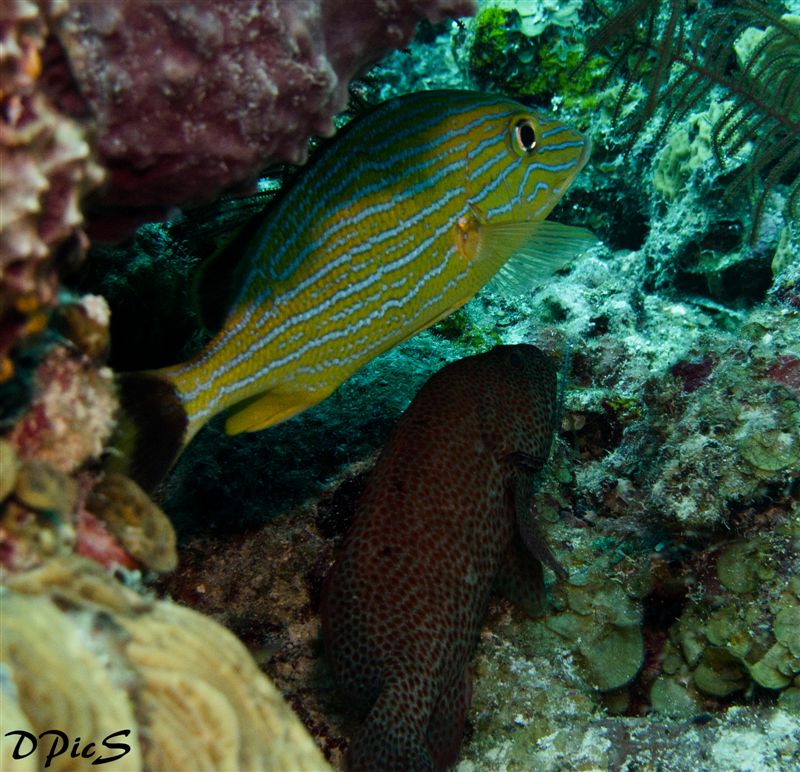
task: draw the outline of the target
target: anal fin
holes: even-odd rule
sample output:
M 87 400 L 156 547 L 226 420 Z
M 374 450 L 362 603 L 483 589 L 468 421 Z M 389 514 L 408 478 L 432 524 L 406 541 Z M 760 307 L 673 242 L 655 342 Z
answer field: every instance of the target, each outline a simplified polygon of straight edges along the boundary
M 329 396 L 332 390 L 311 392 L 293 391 L 276 388 L 262 393 L 240 403 L 228 417 L 225 424 L 226 434 L 234 435 L 239 433 L 259 431 L 287 420 L 311 407 Z

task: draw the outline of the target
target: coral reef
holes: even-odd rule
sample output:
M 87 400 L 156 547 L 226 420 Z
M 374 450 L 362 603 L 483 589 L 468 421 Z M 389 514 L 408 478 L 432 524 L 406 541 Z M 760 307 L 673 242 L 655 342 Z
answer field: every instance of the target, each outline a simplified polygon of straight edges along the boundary
M 795 515 L 793 519 L 779 523 L 774 529 L 712 550 L 712 555 L 700 553 L 697 562 L 712 566 L 716 557 L 716 576 L 709 574 L 701 587 L 691 595 L 689 604 L 680 618 L 669 630 L 669 640 L 664 649 L 663 674 L 653 687 L 669 691 L 676 698 L 682 690 L 696 705 L 700 701 L 696 690 L 713 697 L 724 698 L 757 685 L 766 689 L 785 690 L 800 673 L 800 628 L 800 574 L 797 557 L 800 546 L 800 519 Z
M 466 15 L 474 10 L 473 0 L 427 0 L 423 2 L 344 2 L 328 0 L 304 0 L 287 4 L 273 0 L 240 0 L 212 7 L 202 2 L 164 3 L 153 0 L 128 0 L 108 6 L 89 0 L 71 0 L 51 31 L 55 41 L 47 87 L 70 112 L 91 118 L 98 155 L 111 173 L 102 198 L 105 234 L 113 234 L 112 212 L 122 218 L 126 208 L 140 208 L 140 220 L 164 214 L 169 206 L 213 200 L 224 188 L 250 183 L 271 162 L 303 163 L 310 135 L 329 136 L 335 131 L 332 117 L 346 107 L 348 81 L 388 50 L 407 44 L 419 19 L 437 22 L 448 15 Z
M 319 641 L 320 625 L 318 609 L 322 580 L 333 558 L 331 544 L 321 537 L 315 525 L 317 506 L 310 504 L 277 516 L 265 525 L 237 534 L 225 533 L 203 534 L 188 540 L 182 547 L 180 564 L 174 573 L 161 579 L 159 589 L 166 592 L 178 602 L 210 616 L 240 638 L 313 735 L 329 762 L 336 768 L 341 766 L 343 751 L 346 746 L 344 723 L 345 707 L 339 701 L 332 676 L 323 659 Z M 341 537 L 341 518 L 352 514 L 353 499 L 342 501 L 339 495 L 341 513 L 335 515 L 329 511 L 331 526 Z M 358 478 L 350 477 L 351 484 L 358 486 Z M 354 728 L 347 725 L 347 735 Z
M 11 424 L 0 444 L 0 466 L 3 482 L 0 498 L 3 508 L 0 517 L 0 564 L 4 572 L 17 573 L 73 552 L 89 556 L 107 567 L 143 568 L 158 572 L 172 570 L 177 560 L 174 529 L 165 515 L 132 481 L 117 474 L 101 472 L 97 463 L 111 436 L 116 408 L 115 390 L 110 370 L 101 365 L 108 349 L 108 308 L 101 297 L 86 296 L 61 303 L 51 315 L 51 326 L 35 345 L 27 343 L 28 359 L 18 357 L 18 363 L 31 365 L 28 371 L 18 366 L 15 379 L 0 388 L 4 419 Z M 26 388 L 16 388 L 22 380 L 30 381 Z
M 594 11 L 577 3 L 483 1 L 478 18 L 460 27 L 443 16 L 472 8 L 467 0 L 338 3 L 333 0 L 176 5 L 136 0 L 113 4 L 13 0 L 0 10 L 0 421 L 0 548 L 3 726 L 38 734 L 69 712 L 64 728 L 88 741 L 129 727 L 127 763 L 132 768 L 189 766 L 324 768 L 324 761 L 254 663 L 268 673 L 331 763 L 339 766 L 354 726 L 320 654 L 319 591 L 378 447 L 423 381 L 444 363 L 499 343 L 534 343 L 557 359 L 570 348 L 561 436 L 536 501 L 546 532 L 570 579 L 548 585 L 548 612 L 542 619 L 526 619 L 504 601 L 493 602 L 479 644 L 460 770 L 662 767 L 672 770 L 787 769 L 800 765 L 800 584 L 800 231 L 791 209 L 792 174 L 772 175 L 756 238 L 749 244 L 752 200 L 722 198 L 730 179 L 755 168 L 746 145 L 726 160 L 726 177 L 714 159 L 714 128 L 731 119 L 730 95 L 713 89 L 681 117 L 659 98 L 633 149 L 613 119 L 640 115 L 649 95 L 591 54 L 580 74 L 568 69 L 589 49 L 573 20 L 594 21 Z M 519 297 L 490 286 L 457 314 L 366 367 L 322 406 L 262 434 L 226 439 L 218 422 L 207 428 L 168 478 L 157 507 L 129 478 L 102 470 L 117 402 L 107 358 L 117 370 L 170 364 L 197 349 L 202 334 L 188 289 L 207 234 L 189 214 L 145 229 L 113 251 L 93 252 L 69 293 L 58 286 L 86 250 L 81 205 L 104 177 L 93 151 L 109 166 L 111 186 L 91 203 L 94 230 L 118 237 L 137 221 L 179 203 L 210 199 L 223 187 L 248 184 L 266 163 L 303 158 L 309 133 L 328 133 L 350 78 L 384 49 L 405 44 L 417 17 L 427 18 L 415 40 L 371 71 L 367 86 L 382 98 L 421 88 L 487 86 L 561 112 L 566 121 L 592 126 L 593 162 L 569 192 L 558 217 L 594 229 L 606 243 L 537 290 Z M 729 74 L 738 76 L 765 36 L 751 27 L 736 39 Z M 156 587 L 238 634 L 253 656 L 210 619 L 141 591 L 142 583 L 176 566 Z M 166 51 L 160 67 L 141 67 L 143 46 Z M 24 763 L 41 766 L 56 737 L 49 736 Z M 686 17 L 688 39 L 705 6 Z M 209 748 L 212 730 L 228 739 Z M 178 547 L 173 523 L 189 539 Z M 244 18 L 243 7 L 268 11 Z M 5 737 L 4 761 L 16 742 Z M 198 744 L 177 747 L 177 735 Z M 70 765 L 65 751 L 52 765 Z
M 105 173 L 92 156 L 86 133 L 80 122 L 66 117 L 42 90 L 42 62 L 48 30 L 36 4 L 23 0 L 10 0 L 0 13 L 0 213 L 0 383 L 7 381 L 15 374 L 10 352 L 16 341 L 44 328 L 49 310 L 56 304 L 57 284 L 56 267 L 76 259 L 85 249 L 87 242 L 82 229 L 81 199 L 102 182 Z M 52 19 L 60 18 L 64 9 L 57 3 L 50 14 Z
M 561 103 L 579 105 L 582 110 L 590 109 L 596 100 L 593 88 L 605 64 L 597 57 L 598 67 L 585 66 L 576 76 L 575 67 L 584 58 L 585 50 L 579 29 L 579 13 L 582 4 L 581 0 L 559 3 L 540 1 L 520 3 L 510 0 L 492 0 L 482 4 L 479 13 L 469 22 L 461 43 L 468 52 L 464 65 L 473 83 L 483 89 L 498 90 L 523 97 L 546 106 L 555 95 Z
M 800 135 L 798 128 L 800 101 L 790 79 L 800 61 L 800 16 L 779 13 L 774 4 L 743 0 L 704 9 L 688 19 L 686 2 L 645 0 L 619 7 L 616 14 L 599 9 L 604 23 L 590 35 L 588 50 L 615 49 L 612 72 L 623 70 L 624 78 L 614 113 L 614 125 L 626 135 L 629 150 L 646 128 L 660 144 L 670 127 L 697 105 L 722 94 L 727 101 L 725 109 L 717 112 L 710 132 L 713 155 L 720 168 L 728 172 L 731 160 L 735 169 L 725 184 L 729 200 L 748 192 L 753 203 L 748 242 L 752 248 L 762 236 L 760 229 L 768 201 L 779 184 L 784 188 L 783 215 L 787 220 L 800 218 Z M 635 85 L 643 88 L 647 96 L 640 109 L 628 113 L 624 122 L 619 121 L 625 99 Z M 747 164 L 736 169 L 743 151 L 747 156 Z
M 67 752 L 74 738 L 99 759 L 125 758 L 125 769 L 327 769 L 319 752 L 269 680 L 261 674 L 246 651 L 230 632 L 201 615 L 171 602 L 148 599 L 122 585 L 93 562 L 73 557 L 49 562 L 45 567 L 11 578 L 1 590 L 3 613 L 2 655 L 4 675 L 4 721 L 14 721 L 13 728 L 42 738 L 34 762 L 37 768 L 52 760 L 52 769 L 74 769 L 75 760 Z M 68 740 L 50 739 L 41 734 L 58 726 L 69 732 Z M 10 765 L 11 744 L 6 737 L 3 762 Z

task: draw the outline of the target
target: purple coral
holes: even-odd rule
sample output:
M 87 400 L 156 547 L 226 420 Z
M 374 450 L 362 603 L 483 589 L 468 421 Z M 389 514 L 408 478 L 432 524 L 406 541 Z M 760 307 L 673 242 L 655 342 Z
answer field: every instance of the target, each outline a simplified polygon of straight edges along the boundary
M 712 357 L 705 355 L 692 360 L 682 360 L 678 362 L 671 367 L 671 372 L 673 376 L 681 381 L 683 391 L 688 394 L 695 391 L 707 382 L 714 368 L 715 363 Z
M 333 134 L 332 117 L 346 106 L 348 81 L 387 51 L 408 43 L 420 18 L 436 23 L 446 17 L 474 13 L 474 0 L 236 0 L 213 4 L 199 0 L 165 3 L 161 0 L 124 0 L 114 3 L 98 3 L 94 0 L 70 0 L 68 11 L 53 30 L 69 68 L 53 68 L 49 84 L 63 109 L 74 113 L 77 105 L 94 120 L 98 153 L 111 172 L 103 203 L 108 207 L 138 207 L 146 217 L 173 204 L 212 200 L 222 189 L 252 180 L 267 164 L 277 162 L 302 163 L 306 158 L 308 136 Z

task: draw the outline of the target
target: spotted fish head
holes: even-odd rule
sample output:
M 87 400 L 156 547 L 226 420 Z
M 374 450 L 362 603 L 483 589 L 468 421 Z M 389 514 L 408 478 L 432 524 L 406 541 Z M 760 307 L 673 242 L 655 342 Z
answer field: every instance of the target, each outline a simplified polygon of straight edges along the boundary
M 483 222 L 493 223 L 513 221 L 540 221 L 547 217 L 588 160 L 591 148 L 590 139 L 567 124 L 507 99 L 497 98 L 478 109 L 485 116 L 472 135 L 465 157 L 465 188 L 469 204 Z

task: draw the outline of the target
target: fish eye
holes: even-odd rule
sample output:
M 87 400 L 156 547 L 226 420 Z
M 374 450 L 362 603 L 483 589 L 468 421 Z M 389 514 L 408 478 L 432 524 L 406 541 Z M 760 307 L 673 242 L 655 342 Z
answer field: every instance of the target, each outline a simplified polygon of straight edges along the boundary
M 535 149 L 537 142 L 536 133 L 533 122 L 529 119 L 521 119 L 514 124 L 513 131 L 514 143 L 517 150 L 522 153 L 529 154 Z

